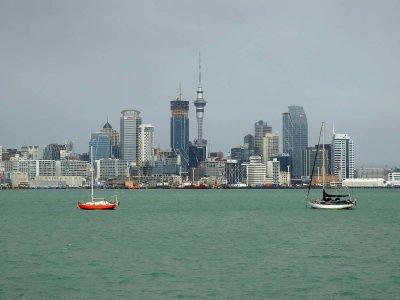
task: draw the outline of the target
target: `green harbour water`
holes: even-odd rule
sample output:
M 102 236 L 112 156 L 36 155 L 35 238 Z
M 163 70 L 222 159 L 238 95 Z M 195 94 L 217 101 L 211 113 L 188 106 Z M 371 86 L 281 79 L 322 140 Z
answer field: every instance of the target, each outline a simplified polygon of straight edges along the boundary
M 356 189 L 353 195 L 357 200 L 357 207 L 353 210 L 338 211 L 316 210 L 305 207 L 306 190 L 96 190 L 96 196 L 118 195 L 121 205 L 116 211 L 86 211 L 76 208 L 76 200 L 89 198 L 90 190 L 0 190 L 0 299 L 397 299 L 400 294 L 400 189 Z

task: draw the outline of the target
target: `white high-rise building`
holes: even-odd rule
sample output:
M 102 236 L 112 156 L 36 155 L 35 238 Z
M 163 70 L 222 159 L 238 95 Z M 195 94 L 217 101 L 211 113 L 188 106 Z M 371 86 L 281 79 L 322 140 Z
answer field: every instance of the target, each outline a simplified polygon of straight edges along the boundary
M 129 161 L 136 162 L 138 157 L 138 143 L 139 125 L 141 125 L 141 121 L 140 112 L 136 110 L 130 109 L 126 109 L 121 112 L 120 123 L 120 149 L 121 159 Z
M 154 128 L 152 125 L 148 124 L 143 124 L 139 126 L 139 152 L 138 159 L 139 163 L 142 163 L 146 161 L 154 161 Z
M 354 179 L 354 146 L 353 142 L 348 134 L 342 134 L 334 133 L 332 143 L 332 169 L 335 176 L 341 181 L 345 179 Z
M 267 162 L 272 160 L 272 156 L 275 156 L 279 154 L 279 135 L 270 133 L 265 133 L 263 138 L 262 141 L 262 162 L 267 165 Z

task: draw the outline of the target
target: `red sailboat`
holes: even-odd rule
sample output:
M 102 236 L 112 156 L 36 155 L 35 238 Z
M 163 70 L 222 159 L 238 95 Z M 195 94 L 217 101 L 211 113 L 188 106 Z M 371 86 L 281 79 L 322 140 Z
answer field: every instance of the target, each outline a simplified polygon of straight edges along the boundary
M 118 197 L 116 196 L 112 199 L 98 198 L 94 198 L 93 183 L 94 176 L 92 175 L 94 174 L 93 169 L 93 165 L 91 165 L 91 201 L 83 202 L 83 203 L 78 201 L 77 205 L 80 209 L 89 210 L 112 210 L 116 209 L 119 204 Z M 91 158 L 93 158 L 93 155 L 91 155 Z M 91 151 L 92 153 L 92 148 Z
M 118 202 L 117 196 L 115 196 L 115 200 L 107 200 L 103 198 L 94 198 L 90 201 L 83 203 L 78 202 L 78 206 L 80 209 L 89 210 L 115 210 L 119 203 Z

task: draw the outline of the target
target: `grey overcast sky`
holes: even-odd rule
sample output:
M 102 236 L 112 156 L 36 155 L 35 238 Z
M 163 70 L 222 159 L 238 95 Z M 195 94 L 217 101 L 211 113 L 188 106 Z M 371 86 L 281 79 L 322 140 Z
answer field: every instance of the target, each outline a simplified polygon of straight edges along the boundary
M 38 145 L 42 151 L 46 144 L 73 140 L 76 152 L 87 152 L 90 133 L 100 130 L 108 118 L 113 128 L 119 130 L 120 111 L 127 108 L 139 109 L 144 123 L 155 126 L 156 146 L 169 147 L 170 101 L 177 97 L 181 81 L 183 98 L 190 101 L 190 138 L 194 140 L 196 132 L 195 112 L 193 104 L 198 83 L 198 52 L 202 57 L 202 80 L 206 102 L 204 132 L 212 151 L 222 150 L 226 155 L 230 148 L 243 144 L 243 136 L 254 131 L 254 123 L 259 120 L 267 121 L 278 134 L 282 132 L 282 115 L 290 104 L 303 106 L 308 119 L 310 145 L 316 144 L 321 121 L 327 121 L 330 141 L 333 123 L 337 133 L 349 133 L 355 144 L 356 166 L 386 166 L 400 165 L 400 117 L 400 1 L 339 0 L 331 1 L 208 0 L 196 1 L 183 0 L 135 1 L 76 0 L 62 1 L 38 0 L 0 0 L 0 98 L 1 114 L 0 145 L 6 148 L 19 148 L 23 145 Z

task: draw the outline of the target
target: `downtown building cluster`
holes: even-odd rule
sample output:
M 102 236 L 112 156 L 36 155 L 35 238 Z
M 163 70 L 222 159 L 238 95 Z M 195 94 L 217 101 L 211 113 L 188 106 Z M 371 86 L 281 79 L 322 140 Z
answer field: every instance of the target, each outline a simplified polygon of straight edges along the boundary
M 206 102 L 203 96 L 203 89 L 201 79 L 201 64 L 199 64 L 199 76 L 196 98 L 193 102 L 197 123 L 197 137 L 191 142 L 189 127 L 190 102 L 183 99 L 181 91 L 175 100 L 170 101 L 170 148 L 155 148 L 155 128 L 150 124 L 142 123 L 141 112 L 135 109 L 125 109 L 121 111 L 119 132 L 112 127 L 108 120 L 100 130 L 91 134 L 87 153 L 79 154 L 74 153 L 72 142 L 68 141 L 62 144 L 49 144 L 43 150 L 43 156 L 39 158 L 39 146 L 24 146 L 19 149 L 6 149 L 0 146 L 0 178 L 2 185 L 37 187 L 80 187 L 89 185 L 91 164 L 95 170 L 95 180 L 97 184 L 115 188 L 154 187 L 194 187 L 198 186 L 231 187 L 263 187 L 301 185 L 307 183 L 312 176 L 318 185 L 323 163 L 321 158 L 325 156 L 326 176 L 330 182 L 353 184 L 356 176 L 362 185 L 382 186 L 388 183 L 384 176 L 393 184 L 399 184 L 400 173 L 387 173 L 381 168 L 364 168 L 355 173 L 354 164 L 355 155 L 353 141 L 348 134 L 333 133 L 330 144 L 309 146 L 308 141 L 308 125 L 305 110 L 300 106 L 289 106 L 288 111 L 282 113 L 282 136 L 274 132 L 272 126 L 262 120 L 255 122 L 254 132 L 244 136 L 242 145 L 233 148 L 225 158 L 223 153 L 210 151 L 203 129 Z M 279 147 L 281 140 L 282 152 Z

